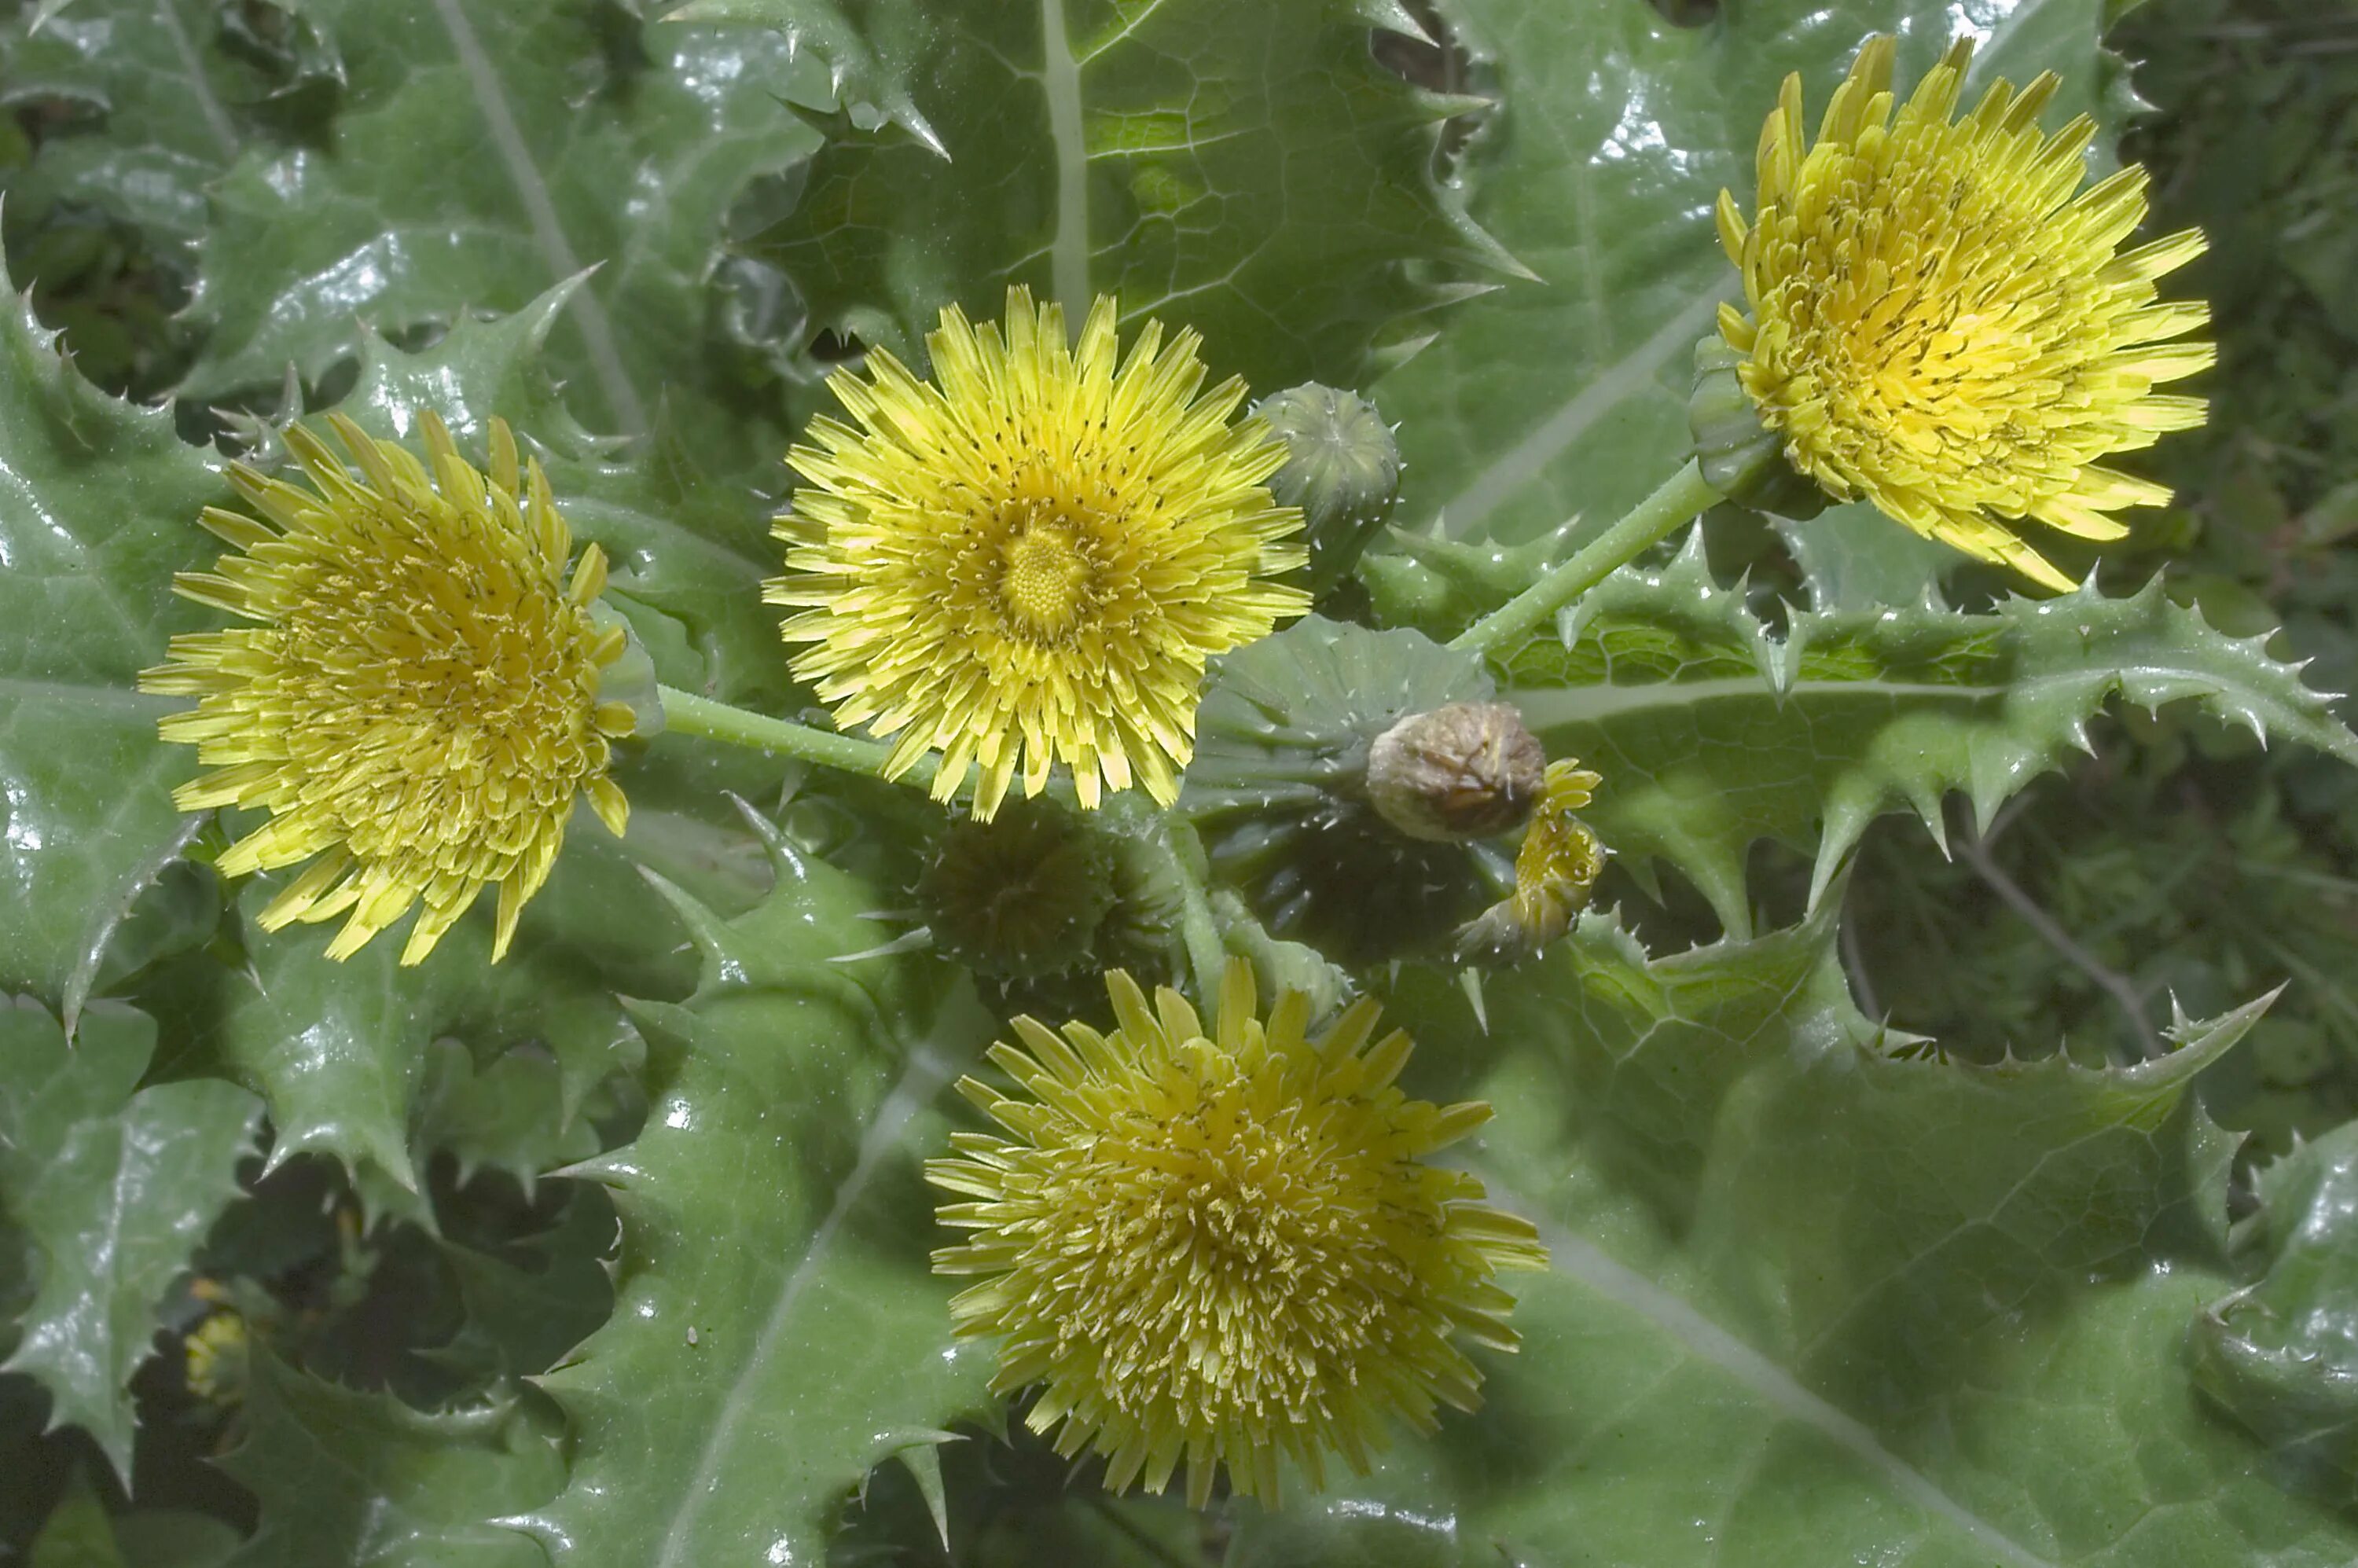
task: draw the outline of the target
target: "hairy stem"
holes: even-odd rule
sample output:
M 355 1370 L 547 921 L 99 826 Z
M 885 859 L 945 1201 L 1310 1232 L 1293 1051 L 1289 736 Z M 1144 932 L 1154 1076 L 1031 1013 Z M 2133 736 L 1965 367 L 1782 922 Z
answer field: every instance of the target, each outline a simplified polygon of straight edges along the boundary
M 1578 596 L 1723 497 L 1703 478 L 1699 465 L 1692 460 L 1607 530 L 1499 609 L 1479 620 L 1451 643 L 1452 647 L 1487 654 L 1531 632 Z

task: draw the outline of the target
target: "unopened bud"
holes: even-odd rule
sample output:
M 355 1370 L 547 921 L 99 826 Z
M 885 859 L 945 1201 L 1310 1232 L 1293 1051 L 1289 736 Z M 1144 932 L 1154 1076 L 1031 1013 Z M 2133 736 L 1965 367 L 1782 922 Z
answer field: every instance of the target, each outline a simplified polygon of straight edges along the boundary
M 1094 831 L 1073 812 L 1051 800 L 1027 799 L 1015 802 L 989 821 L 963 820 L 953 824 L 913 891 L 938 949 L 991 979 L 1021 979 L 1059 974 L 1090 961 L 1094 935 L 1114 903 L 1109 856 Z
M 1311 383 L 1271 395 L 1254 409 L 1289 449 L 1289 460 L 1268 482 L 1277 503 L 1303 510 L 1311 557 L 1310 586 L 1314 595 L 1322 594 L 1347 575 L 1390 512 L 1397 492 L 1401 461 L 1392 432 L 1374 406 L 1351 393 Z
M 1489 838 L 1512 829 L 1529 818 L 1541 795 L 1546 762 L 1543 749 L 1512 706 L 1466 701 L 1404 717 L 1373 741 L 1368 755 L 1366 787 L 1372 805 L 1389 824 L 1409 837 L 1435 842 Z

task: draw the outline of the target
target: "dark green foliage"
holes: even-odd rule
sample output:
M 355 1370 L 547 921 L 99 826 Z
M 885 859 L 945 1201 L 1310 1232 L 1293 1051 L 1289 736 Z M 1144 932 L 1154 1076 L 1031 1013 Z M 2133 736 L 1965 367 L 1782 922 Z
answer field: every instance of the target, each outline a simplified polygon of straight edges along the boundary
M 2341 1568 L 2358 1555 L 2352 1120 L 2358 1106 L 2358 778 L 2341 693 L 2358 677 L 2358 21 L 2292 0 L 5 0 L 0 9 L 0 1560 L 41 1568 L 724 1568 L 761 1563 L 892 1568 Z M 480 910 L 416 969 L 385 943 L 331 966 L 317 929 L 257 930 L 276 878 L 218 878 L 225 825 L 170 806 L 193 765 L 133 686 L 171 633 L 218 623 L 167 590 L 220 552 L 193 518 L 224 493 L 214 436 L 265 468 L 285 458 L 276 423 L 336 408 L 398 440 L 431 408 L 478 454 L 497 416 L 540 461 L 658 680 L 782 717 L 809 717 L 759 585 L 782 568 L 769 528 L 827 369 L 874 344 L 909 351 L 946 303 L 990 319 L 1010 283 L 1204 332 L 1206 361 L 1262 398 L 1312 376 L 1357 460 L 1304 486 L 1325 612 L 1217 666 L 1181 810 L 1015 806 L 978 830 L 911 791 L 668 737 L 625 748 L 626 838 L 582 822 L 498 969 Z M 1229 952 L 1325 1008 L 1364 992 L 1418 1035 L 1412 1093 L 1494 1102 L 1497 1120 L 1454 1151 L 1546 1236 L 1555 1267 L 1515 1284 L 1521 1354 L 1479 1353 L 1487 1401 L 1286 1509 L 1109 1495 L 989 1395 L 990 1347 L 953 1342 L 923 1160 L 980 1123 L 949 1087 L 1015 1010 L 1105 1022 L 1102 968 L 1195 986 Z M 2214 248 L 2178 286 L 2216 307 L 2212 425 L 2132 460 L 2180 488 L 2078 597 L 2034 603 L 1859 506 L 1774 524 L 1731 505 L 1494 665 L 1437 646 L 1563 558 L 1685 457 L 1691 347 L 1733 285 L 1708 216 L 1722 184 L 1746 194 L 1759 123 L 1790 70 L 1818 106 L 1863 34 L 1896 29 L 1911 75 L 1964 11 L 1994 36 L 1982 75 L 2061 72 L 2060 102 L 2155 171 L 2158 231 L 2199 222 Z M 1359 798 L 1366 744 L 1403 711 L 1498 692 L 1606 778 L 1589 818 L 1617 858 L 1590 914 L 1541 959 L 1470 978 L 1432 962 L 1451 926 L 1498 895 L 1511 848 L 1406 841 Z M 1033 837 L 1081 895 L 1044 920 L 1022 866 L 971 856 L 958 892 L 1020 903 L 1019 963 L 951 922 L 932 845 Z

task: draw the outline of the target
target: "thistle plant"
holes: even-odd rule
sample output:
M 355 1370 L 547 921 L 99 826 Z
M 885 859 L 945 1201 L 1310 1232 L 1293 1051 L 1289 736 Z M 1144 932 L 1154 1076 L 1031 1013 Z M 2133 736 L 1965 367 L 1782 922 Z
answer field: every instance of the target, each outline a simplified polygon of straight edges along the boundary
M 2301 657 L 2338 637 L 2228 593 L 2161 443 L 2231 426 L 2234 319 L 2202 301 L 2204 244 L 2133 160 L 2097 23 L 2021 0 L 1984 6 L 1834 5 L 1798 29 L 1766 6 L 1184 1 L 1103 7 L 708 0 L 680 8 L 445 0 L 63 0 L 0 21 L 9 273 L 0 351 L 0 1557 L 121 1564 L 1257 1563 L 2329 1563 L 2358 1557 L 2348 1085 L 2330 938 L 2346 936 L 2358 742 Z M 2231 943 L 2124 974 L 2113 904 L 2198 903 L 2168 867 L 2067 848 L 2058 909 L 2023 885 L 2060 794 L 2244 789 L 2233 858 L 2278 891 Z M 2118 1017 L 1989 974 L 2000 928 L 2038 946 Z M 2343 568 L 2328 498 L 2281 528 L 2319 583 Z

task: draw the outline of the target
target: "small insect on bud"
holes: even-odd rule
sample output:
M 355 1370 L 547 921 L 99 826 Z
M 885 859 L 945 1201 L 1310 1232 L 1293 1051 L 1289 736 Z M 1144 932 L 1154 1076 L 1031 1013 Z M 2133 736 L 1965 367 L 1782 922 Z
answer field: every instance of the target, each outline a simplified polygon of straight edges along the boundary
M 1397 492 L 1401 461 L 1392 432 L 1375 407 L 1352 393 L 1309 383 L 1277 394 L 1259 404 L 1254 412 L 1288 448 L 1289 460 L 1268 482 L 1276 501 L 1303 511 L 1311 555 L 1310 590 L 1321 595 L 1348 574 L 1390 510 Z
M 1514 708 L 1501 703 L 1461 702 L 1405 717 L 1380 734 L 1370 747 L 1367 773 L 1368 797 L 1389 824 L 1412 838 L 1433 841 L 1456 841 L 1490 837 L 1511 830 L 1528 819 L 1541 796 L 1547 758 Z

